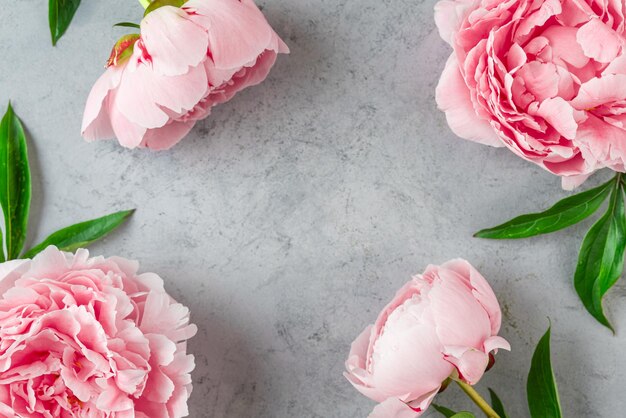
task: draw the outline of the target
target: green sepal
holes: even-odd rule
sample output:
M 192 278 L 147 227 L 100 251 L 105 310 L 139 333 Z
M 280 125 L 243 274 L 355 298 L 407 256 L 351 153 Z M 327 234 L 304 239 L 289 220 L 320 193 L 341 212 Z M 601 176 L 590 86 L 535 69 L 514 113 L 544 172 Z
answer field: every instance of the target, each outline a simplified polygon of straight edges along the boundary
M 140 25 L 132 22 L 121 22 L 114 24 L 113 27 L 128 27 L 133 28 L 140 29 Z
M 131 57 L 133 53 L 135 44 L 140 38 L 140 34 L 133 33 L 122 36 L 116 43 L 112 49 L 111 53 L 106 63 L 106 67 L 115 66 L 119 65 L 123 63 Z
M 153 0 L 150 4 L 145 10 L 144 17 L 153 11 L 159 8 L 166 6 L 171 6 L 179 8 L 185 4 L 186 0 Z

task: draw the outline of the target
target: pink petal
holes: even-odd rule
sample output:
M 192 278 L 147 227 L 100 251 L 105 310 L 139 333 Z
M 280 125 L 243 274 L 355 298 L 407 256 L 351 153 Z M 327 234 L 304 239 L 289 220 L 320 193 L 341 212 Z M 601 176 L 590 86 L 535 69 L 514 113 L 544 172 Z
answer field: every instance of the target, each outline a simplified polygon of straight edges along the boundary
M 167 108 L 176 113 L 182 114 L 194 108 L 206 93 L 208 86 L 206 75 L 203 66 L 190 68 L 187 74 L 172 76 L 166 76 L 158 75 L 145 64 L 139 63 L 135 69 L 126 71 L 123 77 L 115 99 L 115 105 L 126 118 L 144 128 L 150 129 L 163 127 L 170 119 L 170 115 L 162 108 Z
M 557 70 L 557 66 L 552 63 L 542 63 L 538 61 L 532 61 L 525 65 L 517 72 L 516 77 L 522 78 L 525 86 L 530 93 L 535 96 L 535 100 L 540 102 L 546 99 L 557 96 L 559 87 L 559 76 Z
M 101 77 L 95 83 L 88 97 L 84 113 L 81 131 L 84 138 L 89 141 L 112 138 L 114 134 L 109 118 L 107 109 L 109 92 L 118 86 L 123 72 L 123 68 L 113 67 L 109 67 Z
M 376 406 L 372 412 L 368 416 L 368 418 L 413 418 L 421 416 L 423 412 L 417 412 L 409 407 L 407 404 L 392 396 Z
M 146 336 L 148 339 L 150 344 L 151 360 L 150 358 L 152 364 L 157 364 L 161 366 L 169 365 L 174 360 L 174 356 L 176 352 L 176 344 L 166 337 L 159 334 L 147 334 Z
M 534 114 L 540 116 L 544 119 L 551 125 L 564 137 L 571 140 L 575 138 L 578 126 L 577 122 L 574 115 L 575 109 L 561 97 L 555 97 L 544 100 Z
M 572 176 L 565 176 L 561 178 L 562 182 L 562 188 L 569 191 L 573 190 L 583 184 L 591 174 L 591 173 L 587 174 L 584 174 Z
M 576 40 L 578 29 L 573 27 L 566 27 L 554 25 L 549 27 L 543 32 L 541 36 L 547 38 L 552 51 L 553 59 L 560 59 L 578 68 L 581 68 L 589 62 L 589 58 L 584 54 L 580 45 Z
M 544 0 L 537 3 L 541 4 L 539 9 L 529 14 L 522 19 L 520 19 L 520 23 L 516 35 L 518 37 L 523 37 L 530 33 L 535 28 L 544 25 L 551 17 L 559 15 L 562 10 L 561 2 L 558 0 Z
M 626 142 L 624 141 L 625 131 L 591 114 L 588 119 L 579 126 L 576 142 L 587 161 L 598 161 L 597 166 L 589 165 L 583 174 L 591 172 L 598 168 L 607 167 L 622 171 L 626 160 Z
M 602 75 L 615 74 L 626 74 L 626 55 L 622 52 L 620 55 L 610 62 L 604 70 L 603 69 Z
M 142 146 L 155 150 L 166 150 L 177 144 L 181 140 L 189 133 L 195 124 L 195 121 L 180 122 L 174 121 L 160 128 L 153 129 L 149 129 L 143 137 Z
M 447 121 L 450 127 L 455 134 L 463 138 L 487 145 L 498 147 L 504 146 L 498 137 L 489 122 L 479 118 L 476 114 L 472 104 L 468 88 L 463 79 L 458 66 L 457 58 L 453 53 L 448 60 L 441 76 L 436 91 L 436 99 L 439 109 L 445 112 Z
M 115 412 L 127 410 L 133 408 L 133 402 L 127 395 L 122 392 L 111 382 L 106 382 L 106 388 L 99 396 L 96 402 L 96 405 L 99 410 L 109 412 Z
M 435 281 L 429 295 L 434 319 L 437 325 L 437 334 L 441 342 L 445 345 L 463 346 L 477 348 L 482 347 L 484 340 L 490 336 L 492 327 L 491 319 L 482 305 L 475 297 L 471 289 L 458 273 L 442 268 L 438 272 L 439 280 Z
M 471 10 L 473 5 L 471 1 L 441 0 L 435 4 L 434 11 L 434 18 L 441 37 L 444 41 L 453 46 L 454 38 L 459 30 L 464 19 Z
M 189 68 L 198 66 L 206 57 L 208 45 L 208 36 L 205 30 L 192 22 L 186 12 L 182 9 L 170 6 L 164 6 L 150 13 L 141 21 L 141 38 L 151 59 L 153 70 L 158 74 L 171 76 L 185 74 Z
M 0 296 L 4 295 L 5 292 L 14 286 L 15 282 L 21 275 L 24 269 L 30 264 L 28 259 L 20 259 L 16 260 L 11 260 L 0 264 Z
M 493 336 L 489 338 L 484 342 L 484 352 L 487 353 L 501 349 L 505 350 L 510 351 L 511 349 L 510 343 L 502 337 L 498 336 Z
M 130 121 L 119 111 L 115 107 L 112 108 L 110 117 L 112 126 L 119 143 L 123 146 L 131 149 L 140 145 L 147 130 L 143 127 Z
M 609 27 L 595 17 L 578 29 L 576 39 L 584 51 L 585 55 L 599 62 L 607 63 L 613 60 L 618 54 L 621 48 L 619 36 Z
M 441 268 L 449 269 L 455 272 L 461 277 L 469 278 L 469 284 L 473 288 L 472 293 L 480 303 L 488 314 L 491 322 L 491 333 L 495 335 L 499 332 L 501 324 L 501 309 L 495 294 L 486 279 L 468 261 L 461 259 L 455 259 L 443 264 Z
M 441 384 L 452 372 L 452 366 L 442 358 L 440 339 L 432 325 L 418 319 L 420 315 L 418 311 L 423 310 L 424 306 L 413 305 L 413 300 L 406 300 L 402 310 L 408 314 L 398 312 L 397 318 L 393 313 L 386 322 L 384 333 L 377 339 L 372 355 L 371 371 L 372 379 L 372 387 L 378 389 L 377 397 L 372 399 L 380 402 L 391 396 L 398 397 L 407 402 L 417 398 L 438 388 Z
M 459 375 L 463 381 L 471 385 L 473 385 L 477 383 L 483 375 L 489 363 L 489 356 L 485 352 L 470 348 L 463 348 L 461 352 L 455 347 L 446 347 L 446 359 L 457 368 Z
M 189 17 L 208 30 L 209 42 L 209 50 L 217 68 L 225 69 L 242 67 L 255 60 L 257 56 L 265 50 L 273 39 L 273 31 L 260 10 L 251 2 L 242 2 L 234 0 L 189 0 L 183 8 L 197 13 Z
M 160 370 L 160 368 L 156 367 L 151 370 L 149 374 L 145 389 L 142 396 L 143 396 L 148 400 L 153 402 L 164 403 L 170 398 L 175 388 L 174 384 L 171 379 Z
M 581 110 L 591 109 L 603 104 L 623 100 L 626 96 L 626 74 L 608 74 L 601 77 L 593 78 L 582 84 L 576 97 L 571 101 L 571 105 L 575 108 Z

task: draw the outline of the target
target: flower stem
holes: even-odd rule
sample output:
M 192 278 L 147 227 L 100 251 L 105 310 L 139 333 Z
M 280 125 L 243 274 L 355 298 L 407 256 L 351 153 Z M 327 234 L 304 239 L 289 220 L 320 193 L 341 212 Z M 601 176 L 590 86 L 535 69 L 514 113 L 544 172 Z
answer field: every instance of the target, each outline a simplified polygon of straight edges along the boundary
M 145 9 L 150 5 L 151 1 L 149 0 L 138 0 L 140 4 L 141 4 L 144 9 Z
M 485 414 L 489 418 L 500 418 L 500 417 L 473 387 L 459 380 L 454 380 L 460 387 L 468 396 Z

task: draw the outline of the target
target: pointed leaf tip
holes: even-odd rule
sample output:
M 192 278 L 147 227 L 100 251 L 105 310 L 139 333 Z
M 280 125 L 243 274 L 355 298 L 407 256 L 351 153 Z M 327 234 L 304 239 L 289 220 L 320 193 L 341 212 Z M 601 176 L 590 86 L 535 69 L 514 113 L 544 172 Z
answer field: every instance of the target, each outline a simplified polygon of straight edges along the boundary
M 80 4 L 81 0 L 49 0 L 48 9 L 48 17 L 52 43 L 55 47 L 60 38 L 64 35 L 68 28 Z
M 561 406 L 557 386 L 551 364 L 550 343 L 551 325 L 538 343 L 535 349 L 532 359 L 527 381 L 527 397 L 531 418 L 562 418 Z
M 506 413 L 502 402 L 495 392 L 490 388 L 488 388 L 489 393 L 490 395 L 491 405 L 494 410 L 500 417 L 501 418 L 508 418 L 508 415 Z

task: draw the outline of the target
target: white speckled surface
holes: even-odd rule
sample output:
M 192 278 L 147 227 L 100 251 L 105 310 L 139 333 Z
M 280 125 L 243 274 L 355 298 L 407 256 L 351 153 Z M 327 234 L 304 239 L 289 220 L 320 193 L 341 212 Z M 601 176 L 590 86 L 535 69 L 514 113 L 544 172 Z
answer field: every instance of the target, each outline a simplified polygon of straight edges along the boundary
M 488 242 L 471 238 L 472 232 L 520 213 L 545 207 L 564 195 L 558 179 L 503 150 L 484 147 L 455 138 L 434 105 L 434 87 L 450 50 L 439 38 L 433 22 L 433 1 L 383 0 L 275 0 L 262 2 L 269 21 L 292 49 L 292 55 L 280 57 L 268 80 L 221 106 L 170 152 L 128 151 L 111 142 L 87 144 L 79 136 L 83 104 L 113 44 L 125 29 L 110 27 L 118 21 L 137 20 L 141 10 L 133 0 L 84 1 L 71 28 L 55 49 L 50 46 L 45 1 L 5 1 L 0 12 L 0 103 L 11 99 L 29 131 L 35 190 L 31 244 L 62 225 L 133 206 L 139 209 L 129 224 L 93 249 L 94 253 L 126 255 L 141 260 L 144 269 L 161 273 L 173 295 L 190 306 L 201 331 L 190 345 L 197 358 L 191 417 L 365 417 L 373 405 L 345 382 L 342 373 L 350 342 L 407 279 L 427 265 L 459 256 L 467 258 L 491 281 L 505 312 L 503 335 L 513 344 L 513 352 L 499 354 L 496 366 L 478 386 L 496 388 L 513 417 L 526 417 L 525 380 L 532 349 L 552 318 L 555 367 L 566 417 L 623 417 L 626 400 L 622 383 L 626 377 L 626 282 L 616 285 L 606 302 L 618 334 L 614 337 L 584 312 L 571 284 L 577 250 L 588 223 L 550 236 L 518 242 Z M 455 408 L 472 407 L 456 388 L 449 389 L 437 401 Z M 589 182 L 594 185 L 610 173 L 601 173 Z

